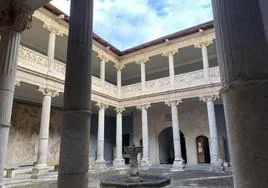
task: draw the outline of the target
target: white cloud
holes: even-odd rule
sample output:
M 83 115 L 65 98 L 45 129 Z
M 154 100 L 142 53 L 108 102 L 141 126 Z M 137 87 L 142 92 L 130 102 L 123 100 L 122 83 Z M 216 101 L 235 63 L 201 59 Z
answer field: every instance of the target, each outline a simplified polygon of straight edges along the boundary
M 95 0 L 94 5 L 94 32 L 121 50 L 143 43 L 185 28 L 189 27 L 208 21 L 212 19 L 212 12 L 210 2 L 210 0 Z M 64 0 L 55 0 L 51 3 L 68 14 L 69 12 L 69 3 Z

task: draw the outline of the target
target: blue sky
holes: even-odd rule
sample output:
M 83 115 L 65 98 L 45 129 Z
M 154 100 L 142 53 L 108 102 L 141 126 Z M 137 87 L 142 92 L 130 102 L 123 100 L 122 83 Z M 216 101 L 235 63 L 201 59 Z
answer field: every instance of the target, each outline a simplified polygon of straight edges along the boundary
M 119 49 L 123 50 L 160 37 L 204 22 L 212 20 L 211 0 L 94 0 L 94 32 L 101 37 Z M 69 15 L 69 2 L 65 0 L 53 0 L 51 3 Z

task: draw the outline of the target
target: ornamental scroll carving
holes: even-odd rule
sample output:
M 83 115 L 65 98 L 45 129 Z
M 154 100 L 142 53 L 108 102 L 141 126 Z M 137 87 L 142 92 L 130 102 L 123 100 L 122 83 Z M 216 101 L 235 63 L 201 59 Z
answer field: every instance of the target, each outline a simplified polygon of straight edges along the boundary
M 25 30 L 25 29 L 29 29 L 31 26 L 31 25 L 33 10 L 32 10 L 27 7 L 18 7 L 20 8 L 12 7 L 12 6 L 5 9 L 0 10 L 0 29 L 7 29 L 12 30 L 17 32 L 21 32 Z

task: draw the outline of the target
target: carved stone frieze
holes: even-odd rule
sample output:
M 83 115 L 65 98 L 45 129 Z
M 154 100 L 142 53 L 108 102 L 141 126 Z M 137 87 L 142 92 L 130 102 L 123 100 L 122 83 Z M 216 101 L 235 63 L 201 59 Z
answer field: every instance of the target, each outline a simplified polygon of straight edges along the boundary
M 12 30 L 17 32 L 21 32 L 25 30 L 25 29 L 29 29 L 31 26 L 31 25 L 33 10 L 29 9 L 28 7 L 24 7 L 20 6 L 21 7 L 16 7 L 10 6 L 9 8 L 3 9 L 0 8 L 0 29 L 7 29 Z

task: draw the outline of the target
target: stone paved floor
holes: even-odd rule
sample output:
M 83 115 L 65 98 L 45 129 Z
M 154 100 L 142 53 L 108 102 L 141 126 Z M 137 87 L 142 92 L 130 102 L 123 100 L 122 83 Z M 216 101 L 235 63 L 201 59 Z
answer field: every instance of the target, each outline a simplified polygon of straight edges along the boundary
M 140 173 L 143 174 L 162 175 L 170 177 L 172 181 L 168 188 L 180 188 L 178 187 L 184 188 L 188 187 L 189 188 L 232 188 L 233 186 L 232 174 L 229 170 L 223 173 L 221 171 L 220 173 L 210 172 L 207 167 L 188 167 L 185 171 L 181 172 L 170 172 L 170 166 L 166 166 L 160 165 L 162 166 L 154 166 L 149 170 L 140 170 Z M 20 188 L 56 188 L 56 184 L 57 174 L 56 172 L 52 172 L 49 176 L 40 178 L 39 180 L 30 180 L 30 174 L 19 175 L 13 179 L 5 179 L 6 184 L 7 182 L 7 187 Z M 99 182 L 102 177 L 126 173 L 126 171 L 117 171 L 112 169 L 101 173 L 91 171 L 89 175 L 89 188 L 99 188 Z

